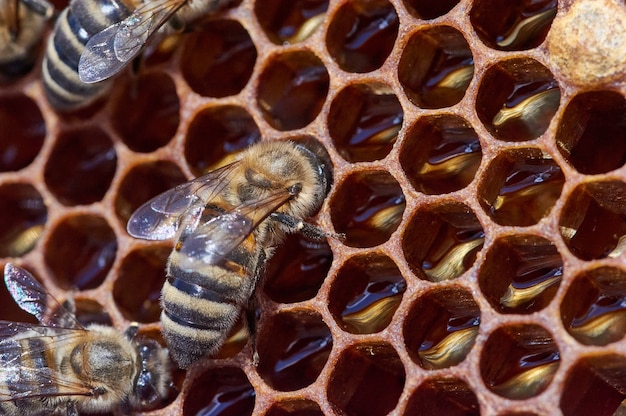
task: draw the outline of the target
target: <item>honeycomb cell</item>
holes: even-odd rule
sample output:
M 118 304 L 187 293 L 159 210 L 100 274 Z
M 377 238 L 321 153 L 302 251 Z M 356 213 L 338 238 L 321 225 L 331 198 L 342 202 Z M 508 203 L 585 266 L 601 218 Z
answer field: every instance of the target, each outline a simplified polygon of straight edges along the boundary
M 462 33 L 450 26 L 436 26 L 420 30 L 412 35 L 403 50 L 398 67 L 398 78 L 408 98 L 416 105 L 422 108 L 433 109 L 448 107 L 456 104 L 462 100 L 474 74 L 474 62 L 472 53 Z
M 459 0 L 444 0 L 440 1 L 424 0 L 403 0 L 404 5 L 411 14 L 418 18 L 426 20 L 434 19 L 444 15 L 451 11 L 459 2 Z
M 375 70 L 382 66 L 393 48 L 399 30 L 399 20 L 395 8 L 386 0 L 350 0 L 345 2 L 335 13 L 330 22 L 326 36 L 326 45 L 329 53 L 341 69 L 348 72 L 363 73 Z
M 560 407 L 564 416 L 584 416 L 588 415 L 603 416 L 619 415 L 624 414 L 619 411 L 620 405 L 626 397 L 626 358 L 620 355 L 603 353 L 581 357 L 573 366 L 567 375 L 560 401 Z
M 324 414 L 317 403 L 307 400 L 290 400 L 288 401 L 279 401 L 274 403 L 265 415 L 266 416 L 324 416 Z
M 113 289 L 113 298 L 116 304 L 126 319 L 143 323 L 158 321 L 161 310 L 159 303 L 161 289 L 165 280 L 165 270 L 167 259 L 172 249 L 171 245 L 160 246 L 153 245 L 148 247 L 143 247 L 130 252 L 122 261 Z
M 474 2 L 470 14 L 470 21 L 480 39 L 489 47 L 500 50 L 511 51 L 527 50 L 538 46 L 543 42 L 557 13 L 557 0 L 519 0 L 503 2 L 496 0 L 479 0 Z
M 93 324 L 96 324 L 108 326 L 113 326 L 110 316 L 101 304 L 91 299 L 75 299 L 76 313 L 76 318 L 81 325 L 86 326 Z
M 180 121 L 180 104 L 174 83 L 170 76 L 164 73 L 145 73 L 136 78 L 128 78 L 123 86 L 119 88 L 120 93 L 112 100 L 111 119 L 111 124 L 127 146 L 132 150 L 138 152 L 151 152 L 167 144 L 172 138 L 176 132 Z
M 623 95 L 610 91 L 593 91 L 579 94 L 570 101 L 565 109 L 556 134 L 556 142 L 559 150 L 567 161 L 578 171 L 584 174 L 598 174 L 607 172 L 623 166 L 626 161 L 626 121 L 623 116 L 626 111 L 626 100 Z
M 478 279 L 480 288 L 494 309 L 501 313 L 529 314 L 541 310 L 549 304 L 556 294 L 563 276 L 563 261 L 554 244 L 545 238 L 529 235 L 515 235 L 503 237 L 495 241 L 487 253 L 479 272 Z
M 258 335 L 257 348 L 259 359 L 257 370 L 260 375 L 272 388 L 282 391 L 292 391 L 308 386 L 316 380 L 325 365 L 331 350 L 333 343 L 332 337 L 329 329 L 317 313 L 307 310 L 297 310 L 281 313 L 271 316 L 263 323 Z
M 327 275 L 333 260 L 333 254 L 327 242 L 310 239 L 299 233 L 288 235 L 285 242 L 280 245 L 268 263 L 263 285 L 263 290 L 273 301 L 283 303 L 295 303 L 313 298 L 317 293 Z
M 61 133 L 50 155 L 45 167 L 44 178 L 49 189 L 63 205 L 75 205 L 88 204 L 99 201 L 103 198 L 109 187 L 115 173 L 117 164 L 117 156 L 112 142 L 108 135 L 98 127 L 85 127 Z
M 508 399 L 521 400 L 536 396 L 546 389 L 551 382 L 560 364 L 560 352 L 551 334 L 541 326 L 530 324 L 516 324 L 498 328 L 489 337 L 484 346 L 480 360 L 480 369 L 481 375 L 488 389 L 497 394 Z
M 566 202 L 559 220 L 559 226 L 561 234 L 566 244 L 572 253 L 581 259 L 586 260 L 598 259 L 608 257 L 617 257 L 624 254 L 626 247 L 626 183 L 619 181 L 604 181 L 602 182 L 590 182 L 581 184 L 572 191 Z
M 586 345 L 596 345 L 603 346 L 621 340 L 626 333 L 626 271 L 611 267 L 599 267 L 580 273 L 573 281 L 563 299 L 560 310 L 564 327 L 575 339 Z
M 190 34 L 184 42 L 180 65 L 183 77 L 192 90 L 198 94 L 204 96 L 219 98 L 238 94 L 247 85 L 253 70 L 257 56 L 256 48 L 245 28 L 238 21 L 226 20 L 216 20 Z
M 406 176 L 416 190 L 429 195 L 443 194 L 453 192 L 464 188 L 472 182 L 480 165 L 482 157 L 482 149 L 478 136 L 470 124 L 465 120 L 457 116 L 444 114 L 420 118 L 406 133 L 400 151 L 399 159 Z
M 272 1 L 255 2 L 255 14 L 267 37 L 274 43 L 280 45 L 299 43 L 309 38 L 325 21 L 329 0 L 270 0 Z
M 403 331 L 406 347 L 412 360 L 427 370 L 441 369 L 457 365 L 464 360 L 473 347 L 478 333 L 480 321 L 480 310 L 471 293 L 465 289 L 458 287 L 437 288 L 423 295 L 414 303 L 404 321 Z
M 178 166 L 171 162 L 165 161 L 156 161 L 147 163 L 136 165 L 123 177 L 119 188 L 116 193 L 115 206 L 115 211 L 123 226 L 125 227 L 128 220 L 133 212 L 149 199 L 187 180 Z
M 475 394 L 464 380 L 451 377 L 440 377 L 438 378 L 430 379 L 420 385 L 411 396 L 404 414 L 415 416 L 480 416 L 479 404 Z
M 7 289 L 4 283 L 0 285 L 0 300 L 2 307 L 1 316 L 4 321 L 22 322 L 32 324 L 39 324 L 38 320 L 31 314 L 25 311 L 19 307 Z M 0 274 L 4 275 L 4 269 L 7 263 L 2 263 L 0 266 Z M 27 269 L 30 267 L 22 267 Z M 32 274 L 36 276 L 36 273 Z
M 19 257 L 31 251 L 35 246 L 44 228 L 48 215 L 48 211 L 41 195 L 32 185 L 24 183 L 7 183 L 0 186 L 0 257 Z
M 53 276 L 60 287 L 67 290 L 74 288 L 81 290 L 93 289 L 103 282 L 115 259 L 117 248 L 117 240 L 114 232 L 103 218 L 90 214 L 80 214 L 66 217 L 51 230 L 51 235 L 44 248 L 44 259 Z
M 500 153 L 491 163 L 478 190 L 478 199 L 485 212 L 498 224 L 508 226 L 532 226 L 548 215 L 560 196 L 565 180 L 564 175 L 559 165 L 547 154 L 536 148 L 519 148 Z
M 236 367 L 217 367 L 211 369 L 193 381 L 192 385 L 186 393 L 183 408 L 183 416 L 199 415 L 242 416 L 251 415 L 255 404 L 255 392 L 244 372 Z
M 404 386 L 406 376 L 404 368 L 395 350 L 389 344 L 383 343 L 353 345 L 343 350 L 340 357 L 331 374 L 327 389 L 327 396 L 331 404 L 340 410 L 341 414 L 352 416 L 360 415 L 379 416 L 385 415 L 395 408 Z
M 331 216 L 336 232 L 345 234 L 344 244 L 354 247 L 372 247 L 384 243 L 398 227 L 401 221 L 406 203 L 404 195 L 397 181 L 388 173 L 384 171 L 371 171 L 367 172 L 358 172 L 351 175 L 343 182 L 339 186 L 330 204 Z
M 280 54 L 270 58 L 259 78 L 257 89 L 257 103 L 265 119 L 273 128 L 283 131 L 299 129 L 311 123 L 318 115 L 326 99 L 329 86 L 329 75 L 321 60 L 308 51 L 296 51 Z
M 253 119 L 245 109 L 239 106 L 225 105 L 204 108 L 194 116 L 187 130 L 185 142 L 185 158 L 194 174 L 200 176 L 217 167 L 218 163 L 222 162 L 225 157 L 243 149 L 259 141 L 261 137 L 259 129 Z
M 336 96 L 331 105 L 328 117 L 328 127 L 330 135 L 338 152 L 349 162 L 358 162 L 379 160 L 387 156 L 393 146 L 402 127 L 404 115 L 401 105 L 390 87 L 383 84 L 354 84 L 345 88 Z
M 17 171 L 29 165 L 35 159 L 43 145 L 46 134 L 46 126 L 39 108 L 31 98 L 21 95 L 4 96 L 0 97 L 0 125 L 2 129 L 0 133 L 0 172 Z
M 475 262 L 477 253 L 482 249 L 485 237 L 483 229 L 476 216 L 469 207 L 463 204 L 454 202 L 448 202 L 438 205 L 434 204 L 420 208 L 410 220 L 402 237 L 402 246 L 405 257 L 413 272 L 420 278 L 434 282 L 439 282 L 457 278 L 467 271 Z
M 527 58 L 517 58 L 502 61 L 488 68 L 479 87 L 476 99 L 476 111 L 480 119 L 487 129 L 496 139 L 509 142 L 516 142 L 536 139 L 546 131 L 559 106 L 561 94 L 558 83 L 548 69 L 533 59 Z

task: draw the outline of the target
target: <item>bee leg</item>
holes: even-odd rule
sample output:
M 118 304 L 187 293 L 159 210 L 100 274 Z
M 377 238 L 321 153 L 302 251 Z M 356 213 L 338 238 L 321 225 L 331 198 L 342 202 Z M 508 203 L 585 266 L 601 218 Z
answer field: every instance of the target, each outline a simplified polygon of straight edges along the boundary
M 253 354 L 252 360 L 255 367 L 258 365 L 259 357 L 256 345 L 257 323 L 260 317 L 261 313 L 260 307 L 257 295 L 257 288 L 262 285 L 261 281 L 265 274 L 265 270 L 267 259 L 270 257 L 264 249 L 260 251 L 257 267 L 255 267 L 255 274 L 254 278 L 255 286 L 253 290 L 254 295 L 249 299 L 246 305 L 245 314 L 247 328 Z
M 321 240 L 329 237 L 341 239 L 341 236 L 337 234 L 326 231 L 321 228 L 309 223 L 302 221 L 302 220 L 287 214 L 275 212 L 270 215 L 272 219 L 287 227 L 289 232 L 299 232 L 312 239 Z
M 78 412 L 76 408 L 75 402 L 71 401 L 70 400 L 67 404 L 66 411 L 66 415 L 69 416 L 78 416 Z

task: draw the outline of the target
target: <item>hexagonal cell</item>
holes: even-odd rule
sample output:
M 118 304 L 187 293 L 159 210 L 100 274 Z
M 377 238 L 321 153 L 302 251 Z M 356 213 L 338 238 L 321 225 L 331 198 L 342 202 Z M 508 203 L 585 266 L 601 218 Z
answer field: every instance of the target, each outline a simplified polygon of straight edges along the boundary
M 376 416 L 386 415 L 396 407 L 404 386 L 406 375 L 401 360 L 392 346 L 386 343 L 378 343 L 374 344 L 363 344 L 353 345 L 343 350 L 340 357 L 331 374 L 326 393 L 331 404 L 340 410 L 341 414 L 349 416 L 363 415 Z
M 192 90 L 200 95 L 205 96 L 219 98 L 238 94 L 246 85 L 252 73 L 257 57 L 257 52 L 254 44 L 247 31 L 239 22 L 231 20 L 216 20 L 193 32 L 186 37 L 180 62 L 182 75 Z
M 385 255 L 374 253 L 367 253 L 350 258 L 341 268 L 332 282 L 329 298 L 329 309 L 339 326 L 350 333 L 361 334 L 374 333 L 383 330 L 391 321 L 401 301 L 406 290 L 406 282 L 395 263 Z
M 398 74 L 399 80 L 408 98 L 416 105 L 422 108 L 432 109 L 448 107 L 457 104 L 465 95 L 466 90 L 471 82 L 474 74 L 474 65 L 473 56 L 469 46 L 462 33 L 450 26 L 436 26 L 420 30 L 413 34 L 404 48 L 398 67 Z
M 502 61 L 488 68 L 479 87 L 476 99 L 476 110 L 480 119 L 487 129 L 496 139 L 509 142 L 516 142 L 536 139 L 546 131 L 553 117 L 558 109 L 561 95 L 558 84 L 549 70 L 538 62 L 529 58 L 515 58 Z
M 479 38 L 488 46 L 495 49 L 510 51 L 517 50 L 526 50 L 539 46 L 544 40 L 557 13 L 557 0 L 523 0 L 503 2 L 496 0 L 479 0 L 474 2 L 470 14 L 470 20 Z
M 273 315 L 263 322 L 257 337 L 257 350 L 259 357 L 257 370 L 259 374 L 272 388 L 282 391 L 298 390 L 311 384 L 316 380 L 325 365 L 331 350 L 333 343 L 332 337 L 329 329 L 318 314 L 310 310 L 293 310 Z
M 586 174 L 598 174 L 607 172 L 623 166 L 626 161 L 626 121 L 623 116 L 626 111 L 626 100 L 624 96 L 616 92 L 610 91 L 593 91 L 579 94 L 570 101 L 565 109 L 556 134 L 556 142 L 559 150 L 570 164 L 580 172 Z
M 65 205 L 75 205 L 88 204 L 99 201 L 103 198 L 109 187 L 115 173 L 117 164 L 117 156 L 112 142 L 108 135 L 98 127 L 85 127 L 61 133 L 55 145 L 45 166 L 44 177 L 47 186 L 59 201 Z
M 273 301 L 283 303 L 295 303 L 313 298 L 317 293 L 327 275 L 333 260 L 333 254 L 327 242 L 310 239 L 299 233 L 295 233 L 287 236 L 286 240 L 278 247 L 275 253 L 268 262 L 263 282 L 263 290 Z
M 7 289 L 4 283 L 0 285 L 0 303 L 2 306 L 2 320 L 6 321 L 21 322 L 32 324 L 39 324 L 38 319 L 34 316 L 20 308 L 16 303 L 14 299 Z M 7 263 L 2 263 L 0 266 L 0 274 L 4 274 L 4 269 Z M 38 275 L 36 273 L 32 273 L 31 270 L 27 270 L 34 276 Z M 30 269 L 27 266 L 19 265 L 25 269 Z
M 300 43 L 310 37 L 325 22 L 328 5 L 328 0 L 270 0 L 272 1 L 255 2 L 255 14 L 260 25 L 263 29 L 267 37 L 274 43 L 280 45 Z
M 95 324 L 109 326 L 113 326 L 110 316 L 101 304 L 91 299 L 75 299 L 76 317 L 79 323 L 84 326 Z
M 471 293 L 465 289 L 458 287 L 449 287 L 432 290 L 419 297 L 411 308 L 404 322 L 403 331 L 406 347 L 413 361 L 428 370 L 447 368 L 458 364 L 464 360 L 473 347 L 478 333 L 480 321 L 480 310 Z
M 602 346 L 621 340 L 626 333 L 626 271 L 611 267 L 601 267 L 585 271 L 578 275 L 571 284 L 561 303 L 561 316 L 565 329 L 577 340 L 586 345 L 597 345 Z
M 177 165 L 171 162 L 165 161 L 156 161 L 133 166 L 129 172 L 124 176 L 116 193 L 115 206 L 115 211 L 123 226 L 125 227 L 128 220 L 134 211 L 149 199 L 173 187 L 186 181 L 187 179 Z
M 329 53 L 341 69 L 348 72 L 361 73 L 370 72 L 382 66 L 392 50 L 398 33 L 399 21 L 395 8 L 386 0 L 347 0 L 333 15 L 326 34 L 326 45 Z
M 183 415 L 205 415 L 242 416 L 251 415 L 255 404 L 255 391 L 245 374 L 239 367 L 217 367 L 210 369 L 204 374 L 194 380 L 185 397 L 183 408 Z
M 547 216 L 560 196 L 565 180 L 564 175 L 559 165 L 549 155 L 536 148 L 519 148 L 502 152 L 492 160 L 478 190 L 478 199 L 485 212 L 498 224 L 508 226 L 528 226 L 536 224 L 543 218 Z
M 4 126 L 0 132 L 0 172 L 17 171 L 29 165 L 38 154 L 43 144 L 46 133 L 45 122 L 39 109 L 35 102 L 26 96 L 20 94 L 18 95 L 0 97 L 0 126 Z
M 82 290 L 92 289 L 99 286 L 105 279 L 115 259 L 117 248 L 117 240 L 114 232 L 103 218 L 89 214 L 82 214 L 65 217 L 51 231 L 51 235 L 44 248 L 44 259 L 52 275 L 60 287 L 67 290 L 75 288 Z
M 296 51 L 277 55 L 270 59 L 259 78 L 257 86 L 257 103 L 265 119 L 273 128 L 283 131 L 299 129 L 311 123 L 318 115 L 326 99 L 329 86 L 329 75 L 321 60 L 308 51 Z
M 420 416 L 438 416 L 442 415 L 451 416 L 480 416 L 480 411 L 479 404 L 476 395 L 467 384 L 464 380 L 451 377 L 441 377 L 428 380 L 421 384 L 413 393 L 410 398 L 405 411 L 405 415 Z
M 356 172 L 349 176 L 337 188 L 330 204 L 331 217 L 336 232 L 345 234 L 344 244 L 354 247 L 372 247 L 384 243 L 398 227 L 401 221 L 406 203 L 404 195 L 397 181 L 386 171 Z
M 157 73 L 144 73 L 135 78 L 127 78 L 122 86 L 115 90 L 120 92 L 111 101 L 111 124 L 127 146 L 132 150 L 138 152 L 151 152 L 167 144 L 172 138 L 176 132 L 180 121 L 180 104 L 173 80 L 166 74 L 161 72 Z
M 375 161 L 384 158 L 391 150 L 397 138 L 398 133 L 402 127 L 404 115 L 402 108 L 392 89 L 384 84 L 354 84 L 346 87 L 336 96 L 331 105 L 328 117 L 328 127 L 330 135 L 338 152 L 349 162 Z
M 185 146 L 185 158 L 194 174 L 200 176 L 214 169 L 227 156 L 244 149 L 260 140 L 261 134 L 254 120 L 244 108 L 230 105 L 216 106 L 204 108 L 193 116 L 186 133 Z
M 488 389 L 503 397 L 514 400 L 523 400 L 537 395 L 544 391 L 551 382 L 560 364 L 560 352 L 551 334 L 541 326 L 530 324 L 518 324 L 497 328 L 487 339 L 480 358 L 480 367 L 481 375 Z
M 479 286 L 494 309 L 501 313 L 507 313 L 529 314 L 541 310 L 549 304 L 556 294 L 563 276 L 563 261 L 556 247 L 552 242 L 541 237 L 530 235 L 514 235 L 500 238 L 493 243 L 486 255 L 478 276 Z
M 459 2 L 459 0 L 443 0 L 439 1 L 425 0 L 403 0 L 404 5 L 411 14 L 418 18 L 427 20 L 434 19 L 450 12 Z
M 159 302 L 161 290 L 166 276 L 165 269 L 167 260 L 172 250 L 172 245 L 153 245 L 137 249 L 129 253 L 122 261 L 112 292 L 114 301 L 127 320 L 145 323 L 158 321 L 161 310 Z
M 324 414 L 321 410 L 318 404 L 312 401 L 303 399 L 301 400 L 278 401 L 273 404 L 265 415 L 266 416 L 324 416 Z
M 626 358 L 620 355 L 603 353 L 581 357 L 572 367 L 564 384 L 560 401 L 560 407 L 564 416 L 583 416 L 590 415 L 605 416 L 620 415 L 619 409 L 621 404 L 626 397 Z
M 404 172 L 415 189 L 423 193 L 430 195 L 449 193 L 462 189 L 472 182 L 481 162 L 482 156 L 482 149 L 478 136 L 469 122 L 458 116 L 445 114 L 422 117 L 408 130 L 403 141 L 399 157 Z
M 460 276 L 471 268 L 476 259 L 476 255 L 482 248 L 485 237 L 483 229 L 476 216 L 470 208 L 463 204 L 455 202 L 447 202 L 439 205 L 433 204 L 419 208 L 410 220 L 402 237 L 402 246 L 405 257 L 413 272 L 419 277 L 426 280 L 437 282 L 454 279 Z
M 583 260 L 589 260 L 610 257 L 617 257 L 623 254 L 626 249 L 626 184 L 620 181 L 605 181 L 603 182 L 588 182 L 577 186 L 570 195 L 563 208 L 559 223 L 560 232 L 566 244 L 572 253 Z
M 24 183 L 8 183 L 0 186 L 0 257 L 19 257 L 31 251 L 35 246 L 42 232 L 47 219 L 47 208 L 40 194 L 32 185 Z

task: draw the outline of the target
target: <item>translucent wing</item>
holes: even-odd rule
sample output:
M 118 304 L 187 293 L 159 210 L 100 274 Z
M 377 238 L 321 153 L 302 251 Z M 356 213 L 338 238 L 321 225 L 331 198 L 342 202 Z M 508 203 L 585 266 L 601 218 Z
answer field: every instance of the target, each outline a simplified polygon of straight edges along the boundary
M 90 38 L 80 59 L 78 69 L 80 80 L 85 83 L 93 83 L 105 80 L 116 74 L 141 52 L 147 42 L 151 37 L 163 24 L 167 22 L 178 9 L 185 4 L 187 0 L 154 0 L 142 4 L 128 17 L 122 21 L 108 27 Z
M 73 314 L 64 307 L 27 271 L 10 263 L 7 263 L 4 270 L 4 281 L 9 292 L 20 308 L 33 315 L 44 325 L 53 326 L 68 326 L 72 328 L 82 328 Z
M 166 240 L 174 237 L 182 222 L 190 233 L 197 225 L 202 211 L 207 203 L 215 198 L 228 184 L 238 162 L 230 164 L 164 192 L 158 195 L 141 206 L 132 214 L 127 225 L 127 231 L 132 237 L 150 240 Z
M 197 227 L 193 233 L 183 240 L 179 251 L 187 256 L 181 256 L 180 266 L 185 269 L 194 269 L 197 261 L 207 264 L 216 264 L 220 262 L 246 239 L 263 220 L 293 196 L 288 190 L 282 190 L 262 200 L 253 200 L 245 203 L 224 214 L 214 217 L 205 223 Z

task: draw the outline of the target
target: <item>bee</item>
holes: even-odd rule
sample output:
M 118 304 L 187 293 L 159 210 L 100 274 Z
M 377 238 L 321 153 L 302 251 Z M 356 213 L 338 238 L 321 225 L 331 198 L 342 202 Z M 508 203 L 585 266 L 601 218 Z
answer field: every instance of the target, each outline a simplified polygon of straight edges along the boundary
M 0 79 L 8 80 L 28 72 L 32 67 L 36 58 L 37 47 L 43 35 L 47 21 L 54 15 L 54 7 L 45 0 L 0 0 Z
M 4 279 L 9 292 L 20 307 L 36 317 L 41 325 L 0 321 L 0 413 L 7 416 L 63 414 L 69 416 L 77 416 L 78 412 L 95 413 L 117 410 L 128 413 L 133 409 L 146 409 L 154 406 L 169 393 L 171 383 L 167 350 L 153 340 L 136 338 L 137 326 L 132 324 L 124 334 L 113 328 L 94 324 L 85 328 L 78 322 L 74 313 L 58 303 L 30 273 L 9 263 L 4 268 Z
M 170 33 L 181 30 L 188 24 L 207 14 L 214 13 L 234 0 L 72 0 L 69 6 L 62 11 L 47 44 L 42 71 L 45 91 L 49 102 L 57 110 L 70 111 L 83 107 L 94 101 L 108 91 L 111 79 L 131 62 L 143 49 L 148 41 L 154 38 L 157 33 Z M 169 22 L 169 28 L 160 29 Z
M 158 195 L 137 209 L 132 215 L 127 225 L 128 234 L 137 238 L 156 240 L 175 238 L 175 246 L 168 260 L 161 301 L 163 334 L 173 358 L 181 368 L 186 368 L 197 359 L 218 352 L 239 317 L 246 312 L 249 333 L 254 341 L 255 325 L 255 291 L 262 276 L 266 260 L 273 254 L 273 250 L 286 233 L 299 231 L 312 238 L 320 239 L 334 235 L 303 221 L 321 207 L 332 183 L 332 168 L 328 154 L 320 143 L 312 139 L 306 142 L 276 141 L 256 144 L 242 152 L 234 162 Z

